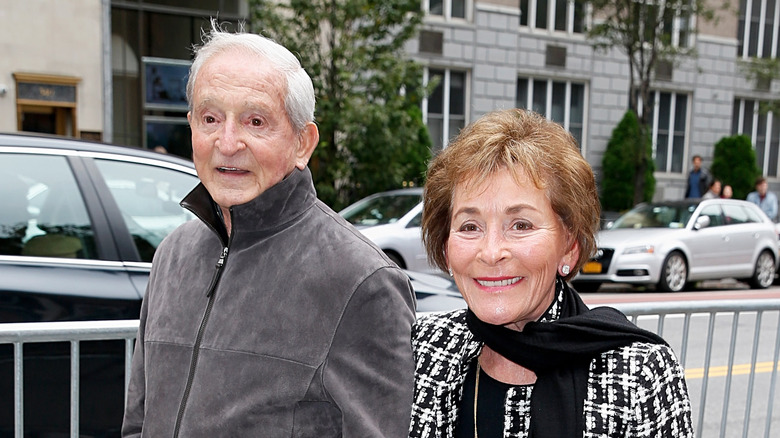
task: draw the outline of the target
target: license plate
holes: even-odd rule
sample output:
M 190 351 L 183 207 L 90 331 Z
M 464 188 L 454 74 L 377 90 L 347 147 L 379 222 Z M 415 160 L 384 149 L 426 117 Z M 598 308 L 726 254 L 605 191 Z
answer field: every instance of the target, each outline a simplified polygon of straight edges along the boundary
M 598 274 L 602 272 L 602 264 L 599 262 L 593 261 L 589 261 L 583 266 L 582 271 L 583 273 L 588 274 Z

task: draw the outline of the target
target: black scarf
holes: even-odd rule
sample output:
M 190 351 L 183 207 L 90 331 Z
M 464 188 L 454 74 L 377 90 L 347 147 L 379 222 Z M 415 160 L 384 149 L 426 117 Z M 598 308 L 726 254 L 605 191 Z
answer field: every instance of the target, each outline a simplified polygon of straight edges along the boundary
M 584 419 L 584 402 L 587 397 L 587 384 L 590 361 L 600 353 L 639 342 L 668 345 L 662 338 L 651 332 L 641 329 L 626 319 L 625 315 L 616 309 L 607 307 L 589 309 L 575 291 L 558 277 L 555 290 L 563 293 L 559 320 L 551 322 L 529 322 L 521 332 L 483 322 L 469 309 L 466 319 L 469 328 L 478 340 L 483 342 L 497 353 L 533 371 L 538 376 L 531 398 L 531 419 L 529 437 L 534 438 L 553 438 L 583 436 L 585 428 Z

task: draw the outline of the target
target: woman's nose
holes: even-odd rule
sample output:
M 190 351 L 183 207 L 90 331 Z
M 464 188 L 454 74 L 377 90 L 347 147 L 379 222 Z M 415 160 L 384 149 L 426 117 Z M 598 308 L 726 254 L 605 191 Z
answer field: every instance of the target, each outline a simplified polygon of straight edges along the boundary
M 491 264 L 497 263 L 509 257 L 510 256 L 510 252 L 507 247 L 507 241 L 503 233 L 498 230 L 488 232 L 486 236 L 482 240 L 482 245 L 478 256 L 484 263 Z

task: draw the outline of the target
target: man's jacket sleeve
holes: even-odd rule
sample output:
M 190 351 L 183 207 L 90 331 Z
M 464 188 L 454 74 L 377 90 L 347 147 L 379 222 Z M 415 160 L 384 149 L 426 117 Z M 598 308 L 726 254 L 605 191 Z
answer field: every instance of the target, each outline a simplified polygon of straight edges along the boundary
M 336 332 L 324 371 L 324 384 L 327 391 L 342 412 L 343 438 L 388 437 L 407 437 L 413 396 L 414 370 L 411 343 L 411 328 L 415 318 L 415 298 L 409 279 L 402 271 L 394 267 L 385 267 L 372 274 L 360 285 L 347 305 L 343 318 Z
M 148 308 L 147 304 L 148 300 L 145 298 L 142 304 L 139 328 L 132 359 L 131 374 L 128 389 L 127 398 L 121 434 L 122 437 L 140 437 L 142 430 L 144 419 L 145 387 L 144 342 L 144 329 Z M 147 289 L 147 296 L 150 294 Z

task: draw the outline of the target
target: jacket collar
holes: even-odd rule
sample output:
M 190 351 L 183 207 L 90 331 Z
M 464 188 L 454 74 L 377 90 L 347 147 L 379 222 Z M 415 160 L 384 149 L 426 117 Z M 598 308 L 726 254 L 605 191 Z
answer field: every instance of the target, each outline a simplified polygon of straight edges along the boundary
M 316 194 L 313 184 L 310 170 L 306 168 L 302 170 L 295 168 L 291 174 L 281 181 L 268 189 L 252 200 L 244 204 L 234 206 L 229 209 L 231 214 L 233 234 L 255 233 L 268 234 L 284 226 L 298 217 L 314 205 Z M 223 245 L 227 246 L 229 239 L 218 205 L 214 201 L 204 185 L 200 183 L 182 200 L 180 204 L 191 211 L 215 232 L 222 241 Z

